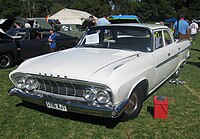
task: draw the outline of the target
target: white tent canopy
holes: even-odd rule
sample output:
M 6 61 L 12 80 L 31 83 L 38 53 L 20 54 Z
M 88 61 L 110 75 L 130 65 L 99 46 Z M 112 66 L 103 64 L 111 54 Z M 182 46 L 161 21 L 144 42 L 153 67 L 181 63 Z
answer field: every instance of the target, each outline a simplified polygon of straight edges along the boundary
M 61 23 L 62 24 L 82 24 L 85 19 L 89 18 L 90 15 L 92 15 L 88 13 L 83 11 L 70 9 L 65 8 L 61 10 L 48 18 L 51 19 L 58 19 Z

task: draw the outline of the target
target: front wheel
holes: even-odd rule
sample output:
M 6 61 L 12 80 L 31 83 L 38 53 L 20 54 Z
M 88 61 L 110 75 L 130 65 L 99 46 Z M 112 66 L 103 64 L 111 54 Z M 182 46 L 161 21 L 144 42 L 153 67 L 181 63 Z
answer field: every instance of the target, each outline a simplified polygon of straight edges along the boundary
M 12 67 L 14 62 L 13 58 L 11 54 L 4 54 L 0 55 L 0 68 L 2 69 L 3 68 L 7 68 Z
M 129 100 L 126 108 L 124 112 L 121 117 L 121 121 L 127 121 L 134 118 L 138 116 L 141 110 L 143 103 L 144 98 L 142 89 L 140 88 L 142 87 L 138 87 L 135 89 L 134 90 L 129 98 Z

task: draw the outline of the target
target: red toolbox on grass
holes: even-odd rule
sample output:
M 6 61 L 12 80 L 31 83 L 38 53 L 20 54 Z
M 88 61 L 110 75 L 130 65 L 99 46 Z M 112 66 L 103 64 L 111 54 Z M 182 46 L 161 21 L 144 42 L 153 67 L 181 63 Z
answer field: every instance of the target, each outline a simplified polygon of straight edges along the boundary
M 168 98 L 163 96 L 154 96 L 154 118 L 157 118 L 166 119 L 168 114 Z

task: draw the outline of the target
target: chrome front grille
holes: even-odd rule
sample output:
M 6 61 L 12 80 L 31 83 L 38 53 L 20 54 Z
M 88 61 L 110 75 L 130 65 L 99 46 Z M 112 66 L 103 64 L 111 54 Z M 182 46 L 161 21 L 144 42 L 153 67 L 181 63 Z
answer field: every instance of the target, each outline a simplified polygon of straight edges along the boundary
M 38 90 L 39 90 L 51 93 L 62 95 L 72 96 L 79 97 L 83 97 L 84 90 L 86 87 L 86 85 L 83 85 L 72 82 L 63 82 L 55 80 L 39 78 L 36 78 L 39 84 Z

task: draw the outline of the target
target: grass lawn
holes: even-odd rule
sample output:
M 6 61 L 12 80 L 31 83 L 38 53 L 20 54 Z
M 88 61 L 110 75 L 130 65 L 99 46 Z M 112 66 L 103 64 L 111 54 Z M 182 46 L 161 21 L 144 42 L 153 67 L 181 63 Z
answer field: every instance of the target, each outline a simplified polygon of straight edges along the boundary
M 166 139 L 170 138 L 177 139 L 200 139 L 200 36 L 198 36 L 197 40 L 191 47 L 191 57 L 181 72 L 180 78 L 187 83 L 184 85 L 175 85 L 167 82 L 145 101 L 140 115 L 135 119 L 125 122 L 117 122 L 116 120 L 96 117 L 85 115 L 61 112 L 30 104 L 22 103 L 20 99 L 16 97 L 11 97 L 7 96 L 7 90 L 13 86 L 8 77 L 8 75 L 14 68 L 0 70 L 0 139 L 33 138 L 47 138 L 66 139 L 70 138 L 81 139 L 109 139 L 116 138 L 122 139 L 139 138 Z M 152 115 L 153 105 L 153 95 L 167 96 L 169 100 L 168 118 L 164 120 L 162 119 L 154 119 Z

